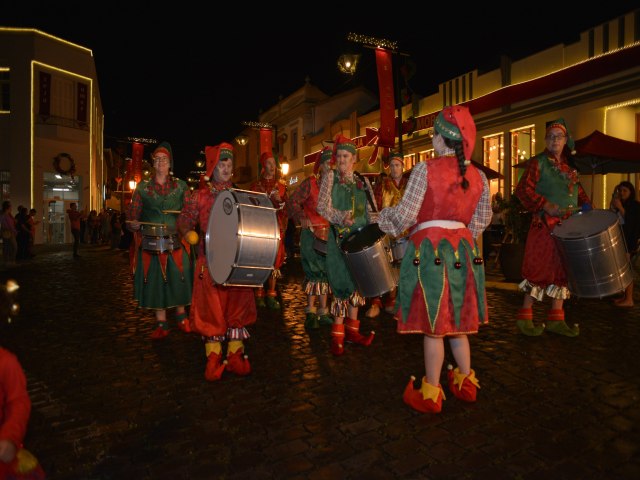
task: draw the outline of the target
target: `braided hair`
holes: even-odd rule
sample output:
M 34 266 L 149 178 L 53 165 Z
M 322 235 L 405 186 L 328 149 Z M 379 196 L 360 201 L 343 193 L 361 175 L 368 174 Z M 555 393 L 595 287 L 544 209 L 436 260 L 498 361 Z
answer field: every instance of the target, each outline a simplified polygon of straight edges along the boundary
M 467 165 L 463 149 L 463 145 L 461 141 L 456 141 L 443 136 L 444 144 L 449 148 L 454 149 L 458 163 L 460 174 L 462 178 L 461 184 L 462 188 L 466 191 L 469 186 L 469 181 L 465 178 L 467 167 Z

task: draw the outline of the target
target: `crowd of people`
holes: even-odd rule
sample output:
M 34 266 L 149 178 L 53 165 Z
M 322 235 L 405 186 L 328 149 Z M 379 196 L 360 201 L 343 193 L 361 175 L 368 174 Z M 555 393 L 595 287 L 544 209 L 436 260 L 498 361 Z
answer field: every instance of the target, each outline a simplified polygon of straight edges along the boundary
M 314 157 L 313 173 L 289 194 L 279 171 L 277 154 L 262 152 L 258 180 L 249 186 L 250 193 L 260 196 L 262 213 L 266 212 L 277 243 L 267 277 L 245 282 L 215 280 L 216 252 L 208 238 L 211 216 L 218 208 L 229 216 L 234 204 L 216 203 L 222 192 L 239 189 L 233 182 L 234 146 L 225 142 L 205 148 L 206 172 L 197 189 L 190 191 L 185 182 L 172 175 L 173 156 L 170 144 L 163 142 L 152 151 L 153 174 L 138 184 L 123 215 L 112 212 L 80 211 L 74 202 L 67 212 L 73 238 L 73 257 L 77 257 L 81 241 L 117 246 L 123 234 L 129 234 L 134 297 L 139 307 L 153 313 L 156 324 L 150 339 L 160 342 L 170 334 L 172 323 L 183 333 L 200 335 L 204 345 L 204 379 L 214 383 L 227 373 L 243 377 L 252 372 L 246 347 L 260 308 L 282 309 L 277 284 L 286 256 L 285 241 L 288 231 L 298 227 L 306 299 L 304 328 L 310 332 L 327 327 L 330 355 L 341 357 L 347 345 L 370 347 L 376 332 L 361 332 L 360 307 L 371 304 L 364 316 L 374 319 L 383 311 L 393 316 L 398 334 L 420 336 L 424 371 L 417 389 L 413 374 L 402 393 L 403 402 L 420 413 L 439 413 L 446 398 L 441 377 L 454 397 L 464 402 L 476 402 L 480 384 L 472 365 L 469 337 L 490 320 L 486 301 L 484 257 L 489 253 L 480 240 L 490 225 L 503 236 L 505 225 L 500 213 L 505 201 L 500 193 L 491 194 L 486 174 L 471 161 L 476 141 L 476 124 L 466 106 L 445 107 L 435 118 L 433 144 L 436 157 L 406 170 L 402 151 L 391 151 L 385 163 L 388 172 L 373 182 L 356 171 L 357 149 L 354 140 L 339 134 Z M 518 333 L 536 337 L 547 331 L 572 338 L 580 334 L 577 325 L 566 324 L 563 303 L 570 296 L 567 267 L 551 232 L 574 213 L 591 209 L 591 202 L 580 183 L 572 157 L 572 139 L 563 118 L 548 122 L 543 151 L 530 159 L 513 193 L 534 216 L 528 234 L 520 288 L 525 297 L 514 322 Z M 391 252 L 388 259 L 397 281 L 381 294 L 369 294 L 346 257 L 346 246 L 362 241 L 372 226 L 388 240 Z M 4 201 L 0 216 L 5 264 L 32 255 L 37 212 L 20 207 L 14 218 L 10 202 Z M 609 208 L 619 216 L 630 261 L 640 241 L 640 207 L 633 184 L 624 180 L 616 187 Z M 545 325 L 533 323 L 533 301 L 551 298 Z M 633 307 L 633 283 L 613 303 L 620 308 Z M 444 368 L 446 338 L 455 362 Z M 255 253 L 268 252 L 273 238 L 251 242 L 266 242 Z M 4 460 L 0 435 L 0 460 Z

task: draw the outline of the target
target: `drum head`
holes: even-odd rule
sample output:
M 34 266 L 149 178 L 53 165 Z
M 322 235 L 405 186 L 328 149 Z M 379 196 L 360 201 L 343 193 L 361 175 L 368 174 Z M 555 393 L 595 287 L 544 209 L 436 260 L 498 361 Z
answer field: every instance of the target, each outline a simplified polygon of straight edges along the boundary
M 210 212 L 205 240 L 208 269 L 213 280 L 218 284 L 260 286 L 271 273 L 278 249 L 279 239 L 279 230 L 275 210 L 266 194 L 236 189 L 221 191 L 217 196 Z
M 617 222 L 618 218 L 616 214 L 608 210 L 599 209 L 595 209 L 590 211 L 576 213 L 555 227 L 553 231 L 553 235 L 563 239 L 580 238 L 585 238 L 590 237 L 606 230 Z
M 381 238 L 385 236 L 385 234 L 379 227 L 377 223 L 372 223 L 360 228 L 351 234 L 350 234 L 342 244 L 341 248 L 347 253 L 353 253 L 361 251 L 373 245 Z
M 236 245 L 237 241 L 239 216 L 237 202 L 231 191 L 227 190 L 218 193 L 211 210 L 205 239 L 206 245 L 208 267 L 212 278 L 217 284 L 223 284 L 229 277 L 234 264 L 237 251 Z

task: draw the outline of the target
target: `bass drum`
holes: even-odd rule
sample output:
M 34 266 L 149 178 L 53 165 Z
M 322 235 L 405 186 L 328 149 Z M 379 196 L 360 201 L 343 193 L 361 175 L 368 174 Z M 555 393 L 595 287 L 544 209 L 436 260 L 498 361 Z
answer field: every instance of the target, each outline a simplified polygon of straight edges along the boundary
M 627 257 L 624 236 L 616 214 L 608 210 L 596 209 L 575 214 L 555 227 L 552 234 L 556 239 L 567 270 L 569 290 L 578 297 L 593 298 L 601 298 L 621 292 L 633 281 L 633 273 L 631 265 Z
M 372 223 L 355 231 L 344 240 L 341 246 L 347 265 L 360 293 L 363 297 L 376 297 L 388 292 L 397 286 L 399 274 L 399 269 L 391 267 L 393 259 L 390 250 L 388 235 L 380 230 L 377 223 Z
M 219 192 L 211 209 L 205 240 L 207 262 L 210 275 L 215 283 L 223 285 L 262 287 L 273 271 L 280 238 L 280 234 L 276 216 L 276 210 L 265 193 L 234 189 Z

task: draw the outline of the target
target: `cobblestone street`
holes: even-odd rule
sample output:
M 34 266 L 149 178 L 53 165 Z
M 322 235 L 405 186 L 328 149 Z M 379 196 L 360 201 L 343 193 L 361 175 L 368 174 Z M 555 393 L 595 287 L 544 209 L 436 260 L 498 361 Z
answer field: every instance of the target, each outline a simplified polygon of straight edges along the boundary
M 344 357 L 334 358 L 329 351 L 329 326 L 309 333 L 303 328 L 305 300 L 299 259 L 291 259 L 284 269 L 281 312 L 261 310 L 245 347 L 254 372 L 244 379 L 225 372 L 221 381 L 210 383 L 204 380 L 205 356 L 200 337 L 174 329 L 163 341 L 153 342 L 148 337 L 156 325 L 152 314 L 137 309 L 133 299 L 127 252 L 83 245 L 80 259 L 73 260 L 70 245 L 37 249 L 35 259 L 0 273 L 0 279 L 15 278 L 19 284 L 20 315 L 0 328 L 2 345 L 17 355 L 26 373 L 33 407 L 25 446 L 38 457 L 50 479 L 265 479 L 269 478 L 348 479 L 628 479 L 640 478 L 640 330 L 640 303 L 633 309 L 614 308 L 608 300 L 572 299 L 566 305 L 568 323 L 580 323 L 581 335 L 570 339 L 547 332 L 536 339 L 515 334 L 514 317 L 522 299 L 521 294 L 492 281 L 487 289 L 491 323 L 471 338 L 472 364 L 481 385 L 476 404 L 465 404 L 449 394 L 439 415 L 417 414 L 402 403 L 402 393 L 410 375 L 423 376 L 422 336 L 398 336 L 389 313 L 370 321 L 361 309 L 362 330 L 377 331 L 371 348 L 348 345 Z M 535 322 L 543 321 L 548 304 L 535 306 Z M 441 379 L 447 393 L 445 372 Z

